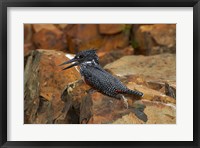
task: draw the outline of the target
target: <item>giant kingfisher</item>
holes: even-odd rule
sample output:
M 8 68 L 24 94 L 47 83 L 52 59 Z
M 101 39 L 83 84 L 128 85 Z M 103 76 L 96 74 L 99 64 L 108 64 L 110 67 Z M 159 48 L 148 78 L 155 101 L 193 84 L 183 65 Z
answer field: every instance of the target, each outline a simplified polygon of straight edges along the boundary
M 80 66 L 80 73 L 85 83 L 89 85 L 93 89 L 98 91 L 103 94 L 114 98 L 123 100 L 124 104 L 125 107 L 128 108 L 128 104 L 127 100 L 124 96 L 124 94 L 134 95 L 135 96 L 142 97 L 143 95 L 143 93 L 135 90 L 132 90 L 128 88 L 120 82 L 117 78 L 113 76 L 102 68 L 99 63 L 99 59 L 94 49 L 89 49 L 91 50 L 85 50 L 80 52 L 76 54 L 74 58 L 61 64 L 60 66 L 67 64 L 74 63 L 69 66 L 63 69 L 64 70 L 68 69 L 75 66 Z

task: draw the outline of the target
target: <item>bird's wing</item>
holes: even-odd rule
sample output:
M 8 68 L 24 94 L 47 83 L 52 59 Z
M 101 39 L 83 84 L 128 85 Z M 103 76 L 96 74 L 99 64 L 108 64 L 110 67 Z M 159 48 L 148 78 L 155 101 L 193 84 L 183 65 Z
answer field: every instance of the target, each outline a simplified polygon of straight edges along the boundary
M 99 66 L 97 68 L 105 74 L 106 74 L 109 79 L 116 89 L 116 90 L 120 90 L 122 91 L 125 90 L 123 91 L 127 90 L 127 87 L 124 85 L 122 83 L 119 79 L 112 75 L 110 73 L 103 69 Z
M 107 94 L 108 91 L 108 93 L 113 92 L 113 93 L 117 91 L 115 90 L 122 89 L 125 87 L 118 79 L 117 79 L 109 73 L 100 67 L 98 66 L 88 66 L 83 72 L 84 76 L 86 77 L 89 84 L 90 85 L 96 89 L 102 91 Z

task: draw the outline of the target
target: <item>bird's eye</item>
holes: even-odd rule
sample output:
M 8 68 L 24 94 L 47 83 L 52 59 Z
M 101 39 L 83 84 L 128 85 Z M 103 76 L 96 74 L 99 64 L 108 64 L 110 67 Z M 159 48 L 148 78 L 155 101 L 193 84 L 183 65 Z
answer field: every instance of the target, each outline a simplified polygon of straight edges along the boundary
M 81 55 L 77 58 L 81 58 L 80 59 L 84 57 Z

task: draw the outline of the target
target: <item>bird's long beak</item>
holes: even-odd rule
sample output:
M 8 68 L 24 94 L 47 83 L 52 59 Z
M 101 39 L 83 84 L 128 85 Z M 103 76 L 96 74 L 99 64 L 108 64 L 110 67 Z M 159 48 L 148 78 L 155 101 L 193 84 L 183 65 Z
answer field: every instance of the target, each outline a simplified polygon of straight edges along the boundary
M 73 63 L 73 64 L 65 68 L 63 70 L 69 69 L 70 68 L 74 66 L 77 66 L 79 64 L 78 61 L 75 58 L 72 59 L 71 60 L 67 61 L 59 65 L 59 66 L 62 66 L 66 64 L 70 64 L 70 63 Z M 74 62 L 74 63 L 73 63 Z

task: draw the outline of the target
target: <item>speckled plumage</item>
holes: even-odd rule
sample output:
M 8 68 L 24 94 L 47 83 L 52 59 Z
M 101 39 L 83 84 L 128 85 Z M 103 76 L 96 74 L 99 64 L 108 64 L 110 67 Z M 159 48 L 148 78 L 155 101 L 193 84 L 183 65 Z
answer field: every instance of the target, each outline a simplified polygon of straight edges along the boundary
M 84 51 L 78 52 L 74 58 L 60 65 L 70 64 L 68 63 L 73 63 L 73 64 L 63 69 L 64 70 L 65 70 L 74 66 L 80 65 L 80 71 L 81 75 L 84 79 L 84 81 L 94 89 L 95 89 L 104 94 L 108 96 L 113 97 L 117 99 L 121 99 L 125 100 L 123 94 L 130 94 L 138 96 L 143 96 L 143 93 L 138 91 L 128 89 L 127 87 L 120 82 L 117 78 L 113 76 L 102 68 L 99 64 L 98 57 L 95 50 L 86 50 Z
M 127 100 L 124 96 L 123 94 L 127 94 L 139 96 L 143 96 L 143 93 L 138 91 L 132 90 L 131 90 L 121 83 L 117 78 L 113 76 L 102 68 L 99 64 L 98 57 L 95 50 L 86 50 L 80 52 L 76 54 L 74 58 L 61 64 L 62 65 L 73 63 L 69 66 L 63 69 L 64 70 L 79 65 L 80 67 L 80 71 L 81 75 L 85 82 L 89 85 L 94 89 L 106 95 L 117 99 L 121 99 L 123 102 L 125 107 L 128 108 L 128 104 Z M 147 117 L 145 113 L 142 113 L 145 107 L 144 105 L 141 111 L 141 108 L 135 110 L 134 112 L 136 116 L 145 122 L 147 121 Z
M 114 98 L 121 99 L 121 96 L 118 94 L 131 94 L 139 96 L 142 96 L 143 94 L 143 93 L 136 91 L 131 90 L 129 89 L 124 85 L 115 77 L 100 67 L 101 66 L 94 62 L 90 62 L 92 63 L 84 63 L 80 64 L 80 72 L 87 84 L 91 86 L 93 88 L 104 94 Z

